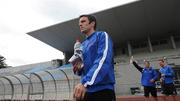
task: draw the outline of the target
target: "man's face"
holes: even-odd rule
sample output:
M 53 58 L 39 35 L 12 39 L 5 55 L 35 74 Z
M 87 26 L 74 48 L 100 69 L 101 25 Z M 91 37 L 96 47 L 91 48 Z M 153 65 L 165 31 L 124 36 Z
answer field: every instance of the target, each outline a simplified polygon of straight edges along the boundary
M 79 23 L 80 31 L 85 34 L 89 32 L 93 27 L 94 29 L 94 23 L 93 22 L 89 23 L 89 21 L 87 17 L 82 17 L 79 19 Z
M 161 61 L 159 61 L 159 63 L 160 67 L 164 67 L 165 63 Z
M 150 67 L 150 63 L 146 62 L 144 62 L 144 66 L 148 68 Z

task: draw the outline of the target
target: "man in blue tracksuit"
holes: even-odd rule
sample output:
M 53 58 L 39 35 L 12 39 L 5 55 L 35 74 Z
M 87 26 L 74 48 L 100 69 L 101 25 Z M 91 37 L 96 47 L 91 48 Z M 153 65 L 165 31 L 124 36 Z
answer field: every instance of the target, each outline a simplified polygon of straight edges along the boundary
M 161 67 L 159 71 L 161 74 L 161 79 L 160 77 L 161 85 L 163 92 L 162 92 L 165 96 L 163 97 L 165 101 L 168 101 L 166 100 L 166 96 L 167 96 L 172 95 L 173 101 L 176 101 L 175 97 L 174 94 L 175 96 L 174 91 L 175 93 L 174 80 L 173 81 L 175 74 L 171 66 L 167 65 L 166 64 L 164 60 L 165 59 L 159 59 L 159 63 L 160 67 Z
M 141 83 L 144 88 L 144 96 L 146 97 L 146 101 L 149 101 L 149 93 L 150 95 L 150 92 L 153 97 L 155 101 L 158 101 L 157 97 L 157 93 L 155 81 L 158 79 L 158 75 L 155 69 L 154 69 L 150 66 L 150 62 L 148 61 L 144 61 L 144 63 L 145 67 L 143 68 L 136 63 L 133 58 L 133 56 L 130 61 L 132 62 L 130 63 L 134 63 L 133 64 L 142 74 L 141 79 Z
M 86 39 L 82 42 L 83 54 L 83 60 L 84 66 L 81 72 L 81 83 L 76 85 L 75 88 L 74 92 L 74 96 L 76 100 L 85 101 L 115 101 L 115 94 L 114 90 L 115 78 L 114 73 L 113 54 L 113 44 L 111 39 L 107 33 L 103 31 L 95 31 L 96 29 L 96 20 L 94 16 L 90 15 L 83 15 L 79 17 L 79 23 L 80 31 L 84 34 L 86 35 Z

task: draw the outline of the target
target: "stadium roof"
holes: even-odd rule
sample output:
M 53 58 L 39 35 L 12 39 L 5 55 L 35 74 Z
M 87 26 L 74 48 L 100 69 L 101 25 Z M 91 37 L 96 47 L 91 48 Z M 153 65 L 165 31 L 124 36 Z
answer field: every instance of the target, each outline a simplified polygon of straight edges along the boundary
M 174 33 L 180 33 L 180 0 L 141 0 L 136 2 L 135 2 L 121 6 L 116 7 L 106 10 L 95 13 L 93 14 L 96 16 L 98 23 L 98 29 L 107 31 L 111 36 L 114 42 L 114 44 L 115 48 L 120 47 L 129 40 L 142 40 L 147 39 L 148 35 L 152 37 L 158 37 L 162 35 L 168 35 Z M 83 38 L 83 35 L 81 34 L 80 33 L 78 25 L 78 18 L 75 18 L 75 19 L 44 28 L 34 31 L 27 33 L 28 34 L 40 40 L 61 51 L 66 52 L 72 52 L 73 50 L 73 45 L 77 37 L 80 36 Z

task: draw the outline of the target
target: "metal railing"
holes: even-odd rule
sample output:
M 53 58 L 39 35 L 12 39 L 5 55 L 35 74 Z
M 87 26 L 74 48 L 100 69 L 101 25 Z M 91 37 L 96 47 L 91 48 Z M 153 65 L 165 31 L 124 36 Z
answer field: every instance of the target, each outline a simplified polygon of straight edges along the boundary
M 0 79 L 0 100 L 72 100 L 73 98 L 73 91 L 74 85 L 78 83 L 79 81 L 79 77 L 75 76 L 71 70 L 72 69 L 58 69 L 49 70 L 31 73 L 29 74 L 19 74 L 15 75 L 1 76 Z

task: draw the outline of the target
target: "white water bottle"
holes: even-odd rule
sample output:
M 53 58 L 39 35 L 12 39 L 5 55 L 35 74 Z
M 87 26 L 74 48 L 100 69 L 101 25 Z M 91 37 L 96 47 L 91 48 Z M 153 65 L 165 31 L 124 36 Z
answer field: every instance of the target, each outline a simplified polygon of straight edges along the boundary
M 83 61 L 82 54 L 82 49 L 81 42 L 77 39 L 75 44 L 74 45 L 74 52 L 73 56 L 69 59 L 70 64 L 71 63 L 75 61 L 79 58 L 82 60 L 80 61 Z
M 74 45 L 74 54 L 77 54 L 82 55 L 82 48 L 81 43 L 79 39 L 77 39 L 75 44 Z M 80 57 L 81 59 L 81 56 Z

